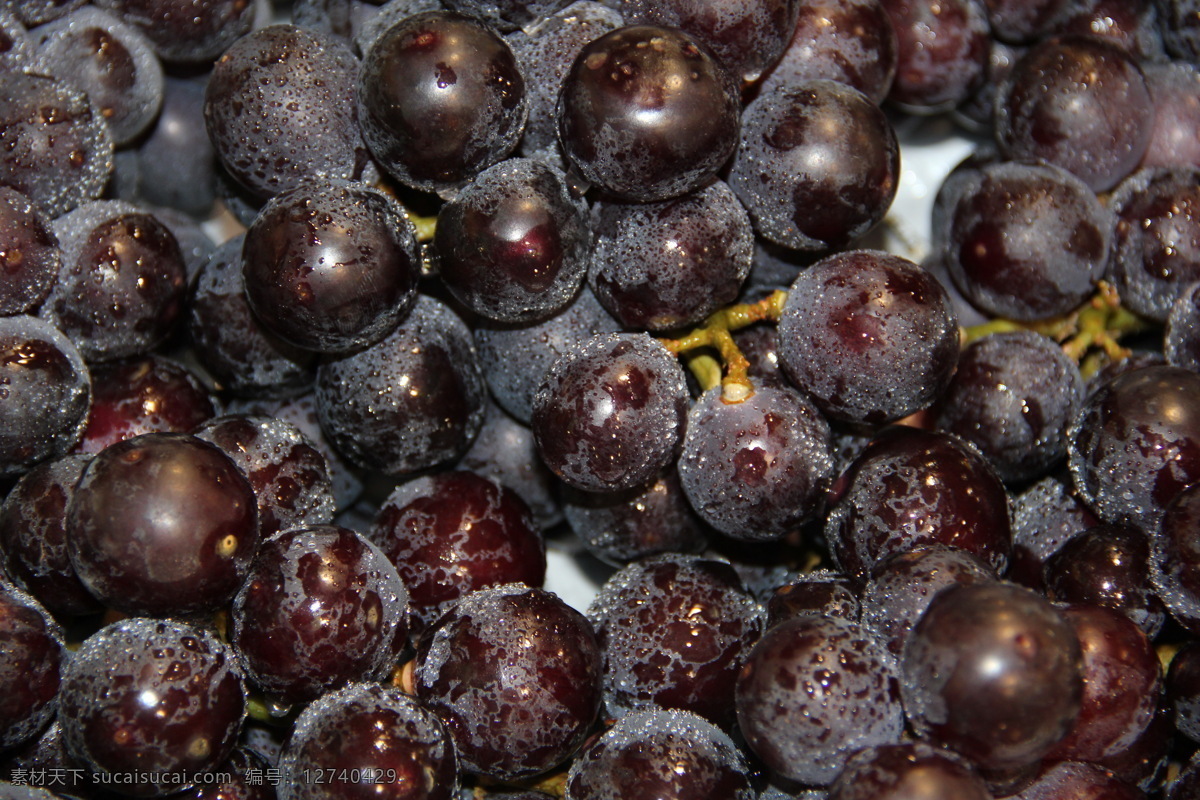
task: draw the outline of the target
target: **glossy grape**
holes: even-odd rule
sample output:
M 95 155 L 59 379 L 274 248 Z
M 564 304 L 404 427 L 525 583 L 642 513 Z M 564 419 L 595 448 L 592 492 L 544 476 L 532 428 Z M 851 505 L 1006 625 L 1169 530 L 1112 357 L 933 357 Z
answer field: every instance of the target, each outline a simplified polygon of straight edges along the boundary
M 34 740 L 54 717 L 58 709 L 61 673 L 69 659 L 62 629 L 35 599 L 4 583 L 0 583 L 0 639 L 5 645 L 0 652 L 0 685 L 4 690 L 0 698 L 0 719 L 5 724 L 0 733 L 0 751 Z
M 853 621 L 858 620 L 861 610 L 857 587 L 841 574 L 829 569 L 818 569 L 804 572 L 775 589 L 766 601 L 768 615 L 767 626 L 771 627 L 795 617 L 811 615 L 842 618 Z
M 117 13 L 127 22 L 139 28 L 153 43 L 160 57 L 167 62 L 197 63 L 210 62 L 224 52 L 240 38 L 249 33 L 255 20 L 256 6 L 247 0 L 98 0 L 97 5 Z
M 50 221 L 43 212 L 22 193 L 4 185 L 0 190 L 0 273 L 5 278 L 0 285 L 0 314 L 6 316 L 34 311 L 49 294 L 58 279 L 62 258 L 62 252 Z
M 1155 113 L 1150 141 L 1141 163 L 1141 167 L 1170 166 L 1200 166 L 1200 147 L 1191 134 L 1200 119 L 1200 70 L 1197 65 L 1184 62 L 1144 63 L 1143 70 L 1154 103 Z
M 931 800 L 991 800 L 992 796 L 983 780 L 970 765 L 950 752 L 921 742 L 867 747 L 848 760 L 844 769 L 830 788 L 828 800 L 900 800 L 916 796 Z
M 989 27 L 986 8 L 980 0 L 952 0 L 948 2 L 930 3 L 917 0 L 880 0 L 893 21 L 898 43 L 898 63 L 895 77 L 887 100 L 912 113 L 931 114 L 949 110 L 969 97 L 984 81 L 989 57 Z

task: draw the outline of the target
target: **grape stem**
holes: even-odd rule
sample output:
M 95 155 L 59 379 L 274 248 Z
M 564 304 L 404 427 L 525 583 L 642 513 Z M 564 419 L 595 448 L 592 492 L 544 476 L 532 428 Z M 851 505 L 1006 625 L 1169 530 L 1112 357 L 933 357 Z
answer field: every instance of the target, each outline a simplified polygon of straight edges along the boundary
M 750 365 L 732 337 L 732 332 L 762 321 L 779 321 L 788 292 L 777 290 L 764 299 L 754 303 L 735 304 L 715 312 L 702 324 L 678 339 L 664 339 L 659 341 L 674 355 L 685 357 L 689 369 L 705 391 L 718 385 L 722 386 L 722 401 L 728 403 L 740 403 L 753 395 L 754 389 L 748 374 Z
M 1005 319 L 998 319 L 962 329 L 962 342 L 964 346 L 994 333 L 1022 330 L 1029 330 L 1048 336 L 1061 344 L 1064 352 L 1078 364 L 1084 377 L 1089 377 L 1106 364 L 1124 359 L 1130 354 L 1129 349 L 1122 346 L 1119 340 L 1123 337 L 1141 332 L 1151 328 L 1148 321 L 1124 308 L 1116 289 L 1108 282 L 1100 281 L 1095 294 L 1077 309 L 1067 314 L 1045 320 L 1022 322 Z

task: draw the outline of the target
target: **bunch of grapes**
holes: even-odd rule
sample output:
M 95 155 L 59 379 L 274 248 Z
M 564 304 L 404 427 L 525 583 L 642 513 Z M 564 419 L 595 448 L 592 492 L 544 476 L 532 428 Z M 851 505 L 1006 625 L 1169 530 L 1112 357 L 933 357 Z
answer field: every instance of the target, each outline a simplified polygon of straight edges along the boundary
M 159 798 L 274 800 L 808 800 L 1200 798 L 1200 1 L 1166 0 L 0 0 L 0 800 Z

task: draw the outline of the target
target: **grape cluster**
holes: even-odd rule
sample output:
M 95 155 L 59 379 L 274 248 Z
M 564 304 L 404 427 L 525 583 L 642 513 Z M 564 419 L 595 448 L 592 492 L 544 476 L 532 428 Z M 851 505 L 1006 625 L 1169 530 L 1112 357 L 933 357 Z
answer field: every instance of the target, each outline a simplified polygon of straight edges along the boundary
M 0 800 L 358 800 L 951 800 L 1194 800 L 1200 786 L 1200 0 L 0 0 Z

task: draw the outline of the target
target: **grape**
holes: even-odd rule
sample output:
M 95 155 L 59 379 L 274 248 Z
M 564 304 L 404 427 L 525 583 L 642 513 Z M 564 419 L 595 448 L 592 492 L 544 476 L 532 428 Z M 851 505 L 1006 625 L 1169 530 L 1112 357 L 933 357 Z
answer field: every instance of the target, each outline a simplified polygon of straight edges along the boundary
M 89 371 L 80 353 L 71 341 L 52 325 L 38 318 L 20 315 L 0 318 L 0 476 L 17 476 L 37 463 L 63 455 L 77 443 L 83 433 L 91 400 L 92 383 Z
M 844 619 L 807 616 L 786 621 L 768 630 L 754 646 L 736 683 L 737 721 L 749 747 L 770 769 L 787 779 L 825 786 L 834 780 L 849 757 L 859 748 L 898 742 L 904 728 L 898 676 L 889 653 L 856 623 Z
M 280 770 L 289 779 L 280 787 L 279 800 L 342 800 L 353 797 L 394 798 L 398 800 L 455 800 L 458 787 L 458 764 L 451 737 L 437 718 L 410 696 L 377 684 L 355 683 L 324 695 L 305 709 L 295 723 L 294 731 L 280 758 Z
M 245 292 L 242 255 L 244 235 L 236 235 L 218 247 L 201 267 L 191 286 L 188 325 L 195 355 L 222 388 L 232 394 L 242 396 L 285 396 L 298 394 L 310 387 L 314 379 L 315 354 L 284 342 L 266 330 L 249 306 Z
M 1038 590 L 1043 588 L 1043 563 L 1070 539 L 1095 525 L 1099 520 L 1069 488 L 1055 478 L 1047 476 L 1013 498 L 1012 509 L 1013 559 L 1009 569 L 1009 579 Z
M 66 526 L 68 507 L 80 477 L 91 457 L 87 455 L 67 455 L 38 465 L 26 472 L 9 492 L 0 511 L 0 564 L 3 572 L 42 603 L 48 610 L 62 618 L 101 612 L 103 606 L 81 583 L 70 560 Z
M 878 104 L 887 96 L 895 76 L 898 62 L 897 39 L 894 27 L 880 0 L 807 0 L 799 4 L 799 16 L 791 39 L 780 60 L 765 73 L 760 84 L 761 93 L 774 93 L 780 87 L 814 79 L 830 79 L 845 83 L 862 92 Z
M 1200 644 L 1193 640 L 1184 645 L 1171 659 L 1165 682 L 1166 693 L 1172 707 L 1176 729 L 1190 740 L 1197 741 L 1200 737 Z
M 702 3 L 691 0 L 620 0 L 620 9 L 628 23 L 679 28 L 707 47 L 731 75 L 745 85 L 753 83 L 767 70 L 777 63 L 791 40 L 790 33 L 796 29 L 801 3 L 794 0 L 711 0 Z
M 351 29 L 357 24 L 357 31 L 354 35 L 354 48 L 361 55 L 369 51 L 375 40 L 393 26 L 410 16 L 420 13 L 444 10 L 441 0 L 387 0 L 381 4 L 372 7 L 362 8 L 367 3 L 356 3 L 349 12 Z M 355 13 L 355 8 L 368 13 L 361 16 Z M 374 0 L 365 0 L 368 4 Z M 323 0 L 316 0 L 317 4 Z
M 60 691 L 59 718 L 68 752 L 92 769 L 92 784 L 124 782 L 120 791 L 137 797 L 158 796 L 188 788 L 195 773 L 214 770 L 232 753 L 248 707 L 242 667 L 232 649 L 210 633 L 176 621 L 138 618 L 112 623 L 86 639 L 65 668 Z
M 1077 366 L 1051 338 L 1029 331 L 994 333 L 967 346 L 961 353 L 955 374 L 939 407 L 936 426 L 975 444 L 1007 483 L 1018 483 L 1039 478 L 1066 456 L 1065 430 L 1083 402 L 1084 384 Z
M 243 36 L 218 58 L 206 87 L 204 115 L 208 133 L 219 159 L 230 175 L 257 199 L 266 199 L 313 178 L 355 180 L 368 177 L 369 156 L 356 121 L 352 97 L 361 66 L 347 44 L 334 37 L 278 23 Z
M 339 451 L 354 463 L 394 475 L 402 475 L 457 459 L 465 453 L 483 423 L 486 391 L 468 328 L 451 309 L 435 299 L 421 296 L 406 319 L 383 340 L 356 353 L 325 361 L 318 369 L 316 395 L 322 429 Z
M 365 55 L 357 92 L 357 112 L 366 143 L 380 164 L 400 183 L 422 190 L 451 193 L 483 169 L 501 161 L 516 148 L 526 120 L 525 82 L 511 50 L 501 37 L 481 20 L 455 13 L 437 11 L 411 15 L 379 35 Z
M 527 323 L 544 319 L 560 311 L 575 297 L 586 276 L 592 240 L 586 203 L 570 194 L 562 172 L 530 159 L 511 159 L 484 170 L 440 210 L 434 243 L 438 254 L 439 276 L 456 299 L 478 314 L 492 320 L 513 323 Z
M 506 781 L 537 775 L 562 763 L 579 749 L 590 731 L 600 709 L 600 648 L 586 618 L 549 592 L 516 584 L 475 591 L 456 603 L 416 646 L 415 697 L 438 716 L 450 731 L 465 771 Z
M 1090 35 L 1105 38 L 1126 49 L 1140 61 L 1144 69 L 1166 59 L 1162 35 L 1158 17 L 1158 3 L 1153 0 L 1070 0 L 1065 7 L 1065 12 L 1054 25 L 1056 33 Z
M 341 181 L 303 181 L 270 199 L 246 233 L 241 257 L 246 300 L 260 322 L 273 334 L 296 347 L 328 354 L 364 348 L 381 340 L 407 315 L 416 299 L 420 265 L 414 228 L 402 206 L 384 193 L 364 185 Z
M 408 591 L 394 567 L 377 547 L 355 531 L 333 525 L 313 525 L 286 530 L 263 542 L 250 572 L 233 602 L 231 641 L 244 662 L 249 676 L 269 697 L 286 704 L 313 700 L 326 692 L 354 681 L 380 679 L 390 671 L 408 639 Z
M 590 493 L 566 488 L 563 494 L 563 513 L 573 532 L 588 552 L 607 563 L 618 567 L 642 558 L 663 553 L 698 553 L 708 545 L 707 532 L 688 503 L 675 470 L 670 469 L 648 485 L 621 492 Z
M 794 531 L 817 514 L 824 490 L 834 475 L 828 424 L 817 410 L 801 393 L 787 387 L 764 386 L 744 401 L 732 404 L 723 399 L 721 387 L 706 392 L 689 410 L 687 429 L 679 462 L 680 481 L 691 505 L 704 521 L 735 540 L 772 541 Z
M 1018 43 L 1026 43 L 1040 39 L 1058 28 L 1068 11 L 1078 4 L 1078 0 L 985 0 L 990 25 L 993 35 L 1003 40 Z
M 751 268 L 754 235 L 748 214 L 728 186 L 717 179 L 705 187 L 668 201 L 632 204 L 605 200 L 592 208 L 596 238 L 587 279 L 601 303 L 625 328 L 664 331 L 699 323 L 716 310 L 734 301 Z
M 1187 484 L 1200 480 L 1200 375 L 1177 367 L 1161 366 L 1138 369 L 1118 376 L 1095 391 L 1085 403 L 1068 431 L 1070 469 L 1074 484 L 1085 502 L 1106 522 L 1137 525 L 1149 534 L 1155 530 L 1165 508 Z
M 63 261 L 56 284 L 40 313 L 72 339 L 88 361 L 109 361 L 145 354 L 165 341 L 182 313 L 186 290 L 186 269 L 178 243 L 168 228 L 154 216 L 127 202 L 103 200 L 87 203 L 56 219 L 53 225 L 63 251 Z
M 164 90 L 163 71 L 150 42 L 141 32 L 111 14 L 93 7 L 83 7 L 37 30 L 38 45 L 37 58 L 50 75 L 68 81 L 87 94 L 106 122 L 116 146 L 130 145 L 154 120 L 162 105 Z
M 767 628 L 771 627 L 796 617 L 811 615 L 841 618 L 852 621 L 858 621 L 861 610 L 857 589 L 850 581 L 839 573 L 825 568 L 803 573 L 774 590 L 767 601 Z
M 879 251 L 857 250 L 831 255 L 801 273 L 791 285 L 778 327 L 778 353 L 788 376 L 802 390 L 808 393 L 822 412 L 833 420 L 875 423 L 897 420 L 929 405 L 943 392 L 952 377 L 960 346 L 956 319 L 947 294 L 936 279 L 906 259 Z
M 1067 172 L 1050 165 L 1002 162 L 984 165 L 962 176 L 962 182 L 952 192 L 948 204 L 945 253 L 948 272 L 970 302 L 990 313 L 1018 320 L 1044 319 L 1071 311 L 1091 294 L 1097 281 L 1106 273 L 1114 220 L 1090 188 Z
M 1103 797 L 1107 800 L 1141 800 L 1144 796 L 1140 791 L 1098 766 L 1089 763 L 1064 761 L 1056 763 L 1044 770 L 1034 782 L 1012 797 L 1016 800 L 1068 800 Z
M 903 687 L 905 714 L 917 735 L 960 752 L 986 773 L 1025 768 L 1036 763 L 1067 734 L 1079 710 L 1082 686 L 1080 645 L 1070 624 L 1055 608 L 1031 590 L 999 581 L 950 587 L 935 597 L 909 636 L 903 659 Z
M 585 287 L 564 310 L 542 322 L 522 325 L 503 325 L 485 321 L 474 327 L 474 337 L 488 386 L 499 404 L 519 421 L 527 425 L 531 420 L 534 396 L 546 372 L 555 360 L 567 353 L 575 343 L 600 334 L 615 333 L 621 329 L 619 323 L 604 310 L 590 289 Z
M 1148 146 L 1154 113 L 1152 100 L 1143 74 L 1135 59 L 1124 48 L 1096 36 L 1068 36 L 1047 40 L 1037 45 L 1018 62 L 999 94 L 996 109 L 996 138 L 1004 155 L 1012 160 L 1039 159 L 1075 174 L 1095 192 L 1112 188 L 1136 168 Z
M 977 556 L 997 574 L 1004 573 L 1012 547 L 1007 495 L 997 476 L 978 453 L 952 436 L 905 427 L 894 427 L 877 436 L 833 486 L 824 532 L 835 560 L 851 580 L 862 583 L 881 560 L 924 544 L 941 544 L 956 547 Z
M 539 150 L 558 146 L 555 108 L 561 86 L 579 51 L 592 40 L 623 25 L 622 16 L 617 11 L 590 0 L 580 0 L 545 18 L 527 30 L 517 30 L 506 37 L 527 83 L 528 118 L 520 148 L 527 156 Z
M 751 597 L 730 565 L 697 556 L 665 554 L 634 561 L 613 574 L 601 587 L 587 611 L 603 651 L 602 681 L 606 714 L 614 719 L 648 708 L 679 709 L 696 713 L 727 730 L 732 728 L 735 716 L 733 695 L 736 679 L 748 652 L 762 632 L 765 615 L 760 605 Z
M 68 511 L 67 537 L 71 560 L 80 579 L 105 604 L 131 614 L 158 616 L 213 611 L 229 602 L 246 577 L 259 544 L 255 492 L 236 465 L 216 447 L 188 434 L 149 433 L 109 446 L 90 462 L 77 486 Z
M 96 5 L 119 14 L 127 22 L 139 28 L 153 43 L 160 57 L 167 62 L 195 63 L 210 62 L 250 31 L 255 18 L 256 4 L 247 0 L 98 0 Z
M 1138 171 L 1121 183 L 1110 195 L 1108 203 L 1116 218 L 1116 222 L 1109 276 L 1124 305 L 1134 312 L 1159 322 L 1166 320 L 1172 304 L 1189 284 L 1200 281 L 1200 167 L 1165 167 Z
M 1194 532 L 1200 513 L 1200 485 L 1194 483 L 1178 493 L 1166 507 L 1159 528 L 1150 532 L 1151 543 L 1150 578 L 1156 593 L 1175 619 L 1190 630 L 1200 629 L 1200 558 Z
M 739 103 L 735 82 L 704 46 L 679 29 L 638 24 L 618 29 L 597 38 L 581 49 L 563 83 L 557 106 L 558 137 L 567 158 L 586 180 L 621 199 L 638 202 L 670 199 L 706 184 L 737 149 Z
M 0 732 L 0 749 L 6 750 L 33 740 L 54 717 L 58 708 L 61 672 L 69 660 L 62 629 L 36 600 L 4 583 L 0 583 L 0 641 L 5 642 L 0 654 L 0 687 L 4 688 L 0 700 L 0 719 L 5 723 Z
M 898 41 L 898 63 L 895 77 L 887 99 L 910 113 L 931 114 L 947 111 L 968 98 L 985 80 L 990 47 L 987 11 L 981 0 L 956 0 L 934 3 L 917 0 L 881 0 L 892 21 Z
M 265 538 L 292 527 L 330 523 L 333 519 L 334 505 L 332 485 L 324 457 L 295 425 L 280 419 L 264 416 L 228 415 L 209 420 L 194 429 L 193 435 L 218 447 L 244 474 L 255 494 L 260 535 Z
M 617 491 L 635 488 L 653 478 L 676 457 L 685 430 L 688 400 L 683 372 L 677 360 L 662 345 L 645 334 L 613 334 L 589 338 L 552 364 L 535 395 L 531 425 L 540 455 L 550 469 L 569 486 L 586 491 Z
M 1141 163 L 1141 167 L 1172 166 L 1187 166 L 1200 167 L 1200 148 L 1192 134 L 1200 122 L 1200 72 L 1196 65 L 1183 62 L 1169 62 L 1161 64 L 1151 63 L 1142 66 L 1154 104 L 1154 117 L 1150 142 Z
M 396 567 L 408 590 L 414 618 L 421 628 L 430 626 L 440 615 L 463 596 L 477 589 L 511 583 L 540 587 L 546 572 L 545 544 L 527 506 L 513 490 L 467 471 L 446 471 L 414 479 L 397 487 L 380 506 L 368 535 Z
M 865 748 L 850 758 L 830 789 L 828 800 L 905 800 L 916 797 L 951 800 L 992 800 L 987 786 L 971 766 L 949 751 L 920 742 L 901 744 L 890 744 Z
M 846 246 L 863 235 L 881 221 L 895 197 L 899 176 L 899 151 L 894 131 L 883 112 L 865 95 L 850 86 L 830 80 L 810 80 L 761 94 L 744 109 L 740 145 L 728 182 L 748 210 L 760 237 L 793 250 L 820 251 Z
M 994 149 L 992 134 L 994 127 L 994 112 L 997 92 L 1011 73 L 1016 63 L 1027 51 L 1029 47 L 1022 45 L 1010 45 L 992 37 L 990 43 L 985 82 L 964 100 L 959 102 L 951 112 L 951 117 L 968 132 L 988 137 L 985 147 L 990 150 Z
M 0 315 L 6 316 L 33 312 L 49 294 L 57 280 L 62 260 L 62 253 L 49 218 L 22 193 L 6 186 L 0 186 L 0 263 L 5 279 L 0 286 Z
M 1197 334 L 1200 330 L 1200 283 L 1185 289 L 1172 305 L 1167 318 L 1164 339 L 1164 348 L 1166 360 L 1169 364 L 1200 373 L 1200 339 Z
M 565 800 L 625 800 L 630 797 L 697 798 L 720 798 L 724 800 L 753 800 L 757 796 L 751 786 L 751 772 L 741 751 L 729 736 L 702 718 L 687 712 L 650 709 L 623 716 L 572 763 L 567 779 Z
M 482 19 L 501 30 L 510 30 L 535 26 L 539 22 L 564 8 L 571 0 L 444 0 L 443 4 L 450 10 Z
M 86 201 L 100 196 L 113 170 L 113 145 L 111 136 L 101 114 L 83 93 L 66 82 L 49 77 L 5 69 L 0 74 L 0 163 L 0 183 L 25 194 L 50 218 L 58 217 Z

